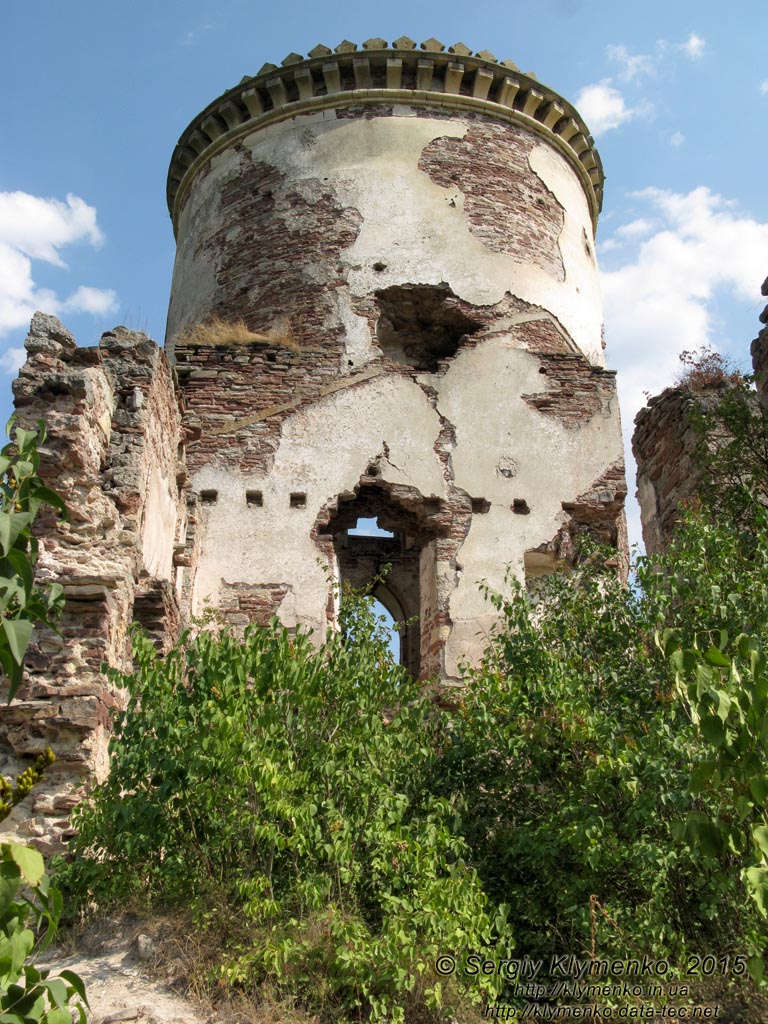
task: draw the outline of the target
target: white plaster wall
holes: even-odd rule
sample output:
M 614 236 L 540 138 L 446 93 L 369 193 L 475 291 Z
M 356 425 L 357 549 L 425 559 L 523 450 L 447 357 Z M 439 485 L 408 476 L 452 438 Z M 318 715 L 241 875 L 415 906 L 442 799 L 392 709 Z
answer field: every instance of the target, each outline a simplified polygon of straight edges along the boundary
M 439 418 L 418 385 L 400 376 L 381 376 L 329 396 L 287 418 L 271 472 L 266 478 L 246 477 L 209 465 L 194 476 L 193 488 L 218 490 L 217 504 L 204 507 L 203 557 L 197 575 L 197 613 L 208 596 L 216 604 L 221 581 L 252 583 L 289 583 L 292 589 L 281 604 L 280 615 L 285 624 L 319 628 L 324 623 L 327 598 L 326 567 L 317 564 L 321 553 L 309 535 L 321 507 L 342 493 L 351 494 L 369 463 L 381 456 L 388 445 L 389 459 L 379 458 L 380 476 L 386 481 L 415 487 L 424 497 L 445 497 L 445 484 L 441 466 L 432 448 L 440 428 Z M 263 507 L 246 508 L 245 489 L 262 490 Z M 290 508 L 291 492 L 307 493 L 306 508 Z
M 458 557 L 463 568 L 450 602 L 450 615 L 454 624 L 447 652 L 447 674 L 456 675 L 459 662 L 477 654 L 480 635 L 495 622 L 495 614 L 481 595 L 478 584 L 483 579 L 494 589 L 504 592 L 506 565 L 522 579 L 524 551 L 551 540 L 568 518 L 561 506 L 586 492 L 607 467 L 623 457 L 617 404 L 576 428 L 566 429 L 557 417 L 544 415 L 519 397 L 548 390 L 548 377 L 538 372 L 540 363 L 536 356 L 513 347 L 510 342 L 496 337 L 473 349 L 460 351 L 439 386 L 438 411 L 454 424 L 457 438 L 452 460 L 456 486 L 492 503 L 489 513 L 473 516 L 472 525 Z M 525 499 L 531 511 L 526 516 L 512 512 L 513 499 Z M 511 478 L 499 472 L 500 465 L 518 467 Z
M 416 117 L 415 109 L 399 108 L 401 116 L 338 120 L 332 110 L 305 116 L 258 131 L 243 141 L 255 160 L 273 165 L 285 176 L 284 191 L 318 178 L 332 188 L 344 206 L 356 208 L 363 218 L 358 239 L 341 257 L 348 266 L 351 294 L 362 298 L 380 288 L 407 283 L 438 284 L 446 281 L 459 297 L 476 305 L 493 305 L 508 293 L 553 312 L 591 362 L 603 366 L 601 305 L 597 269 L 592 252 L 592 228 L 587 202 L 578 178 L 565 159 L 543 142 L 537 142 L 530 156 L 530 168 L 553 193 L 564 210 L 564 225 L 559 241 L 566 279 L 560 282 L 538 266 L 489 249 L 470 231 L 460 191 L 437 186 L 417 165 L 425 147 L 438 137 L 463 138 L 470 122 Z M 215 290 L 213 272 L 196 251 L 199 240 L 219 226 L 222 215 L 216 199 L 224 182 L 239 171 L 241 157 L 229 149 L 215 156 L 209 174 L 194 185 L 181 219 L 168 328 L 170 338 L 181 323 L 202 318 Z M 368 325 L 342 297 L 340 314 L 348 333 L 349 357 L 357 364 L 367 349 L 373 355 Z M 377 261 L 387 264 L 383 272 L 372 269 Z

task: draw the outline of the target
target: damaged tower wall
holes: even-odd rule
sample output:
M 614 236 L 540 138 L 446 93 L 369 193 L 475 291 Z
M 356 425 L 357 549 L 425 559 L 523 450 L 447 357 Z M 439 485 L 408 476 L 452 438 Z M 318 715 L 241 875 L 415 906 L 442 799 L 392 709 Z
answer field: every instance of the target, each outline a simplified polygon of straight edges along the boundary
M 28 358 L 13 389 L 23 422 L 45 419 L 50 429 L 41 471 L 68 504 L 69 522 L 42 519 L 40 576 L 64 583 L 67 601 L 60 633 L 36 632 L 20 697 L 0 717 L 7 764 L 51 745 L 59 760 L 19 813 L 43 849 L 59 849 L 82 783 L 105 774 L 110 710 L 121 701 L 100 671 L 101 662 L 128 667 L 128 624 L 136 617 L 165 648 L 189 619 L 211 605 L 236 627 L 277 614 L 287 626 L 314 629 L 319 638 L 336 621 L 337 599 L 328 578 L 361 585 L 392 565 L 376 594 L 397 620 L 407 621 L 402 658 L 414 675 L 450 681 L 480 655 L 497 616 L 479 591 L 480 580 L 503 592 L 507 565 L 518 578 L 541 575 L 572 556 L 572 535 L 586 529 L 626 553 L 623 502 L 626 491 L 614 373 L 604 368 L 594 231 L 602 195 L 602 171 L 587 128 L 568 102 L 491 54 L 404 39 L 315 49 L 306 60 L 294 54 L 217 98 L 184 132 L 170 164 L 168 196 L 178 247 L 169 311 L 167 355 L 143 336 L 118 327 L 93 348 L 79 348 L 57 320 L 37 314 L 27 343 Z M 359 517 L 376 518 L 389 537 L 350 536 Z
M 168 348 L 173 352 L 186 407 L 191 485 L 200 496 L 200 554 L 190 597 L 192 613 L 209 601 L 243 620 L 245 604 L 260 587 L 263 613 L 276 612 L 285 623 L 325 631 L 329 606 L 327 571 L 340 574 L 342 536 L 360 515 L 374 515 L 420 560 L 420 674 L 456 678 L 460 661 L 476 658 L 495 615 L 478 589 L 480 579 L 501 591 L 507 563 L 522 577 L 527 558 L 539 567 L 567 550 L 570 532 L 585 525 L 622 547 L 625 486 L 614 375 L 604 369 L 599 288 L 593 241 L 603 176 L 586 127 L 564 99 L 486 53 L 474 57 L 461 45 L 444 54 L 442 44 L 368 41 L 360 52 L 351 43 L 267 67 L 211 104 L 184 132 L 171 164 L 168 195 L 178 241 L 168 325 Z M 184 330 L 212 318 L 243 319 L 253 332 L 273 334 L 274 345 L 205 344 Z M 277 343 L 287 321 L 300 346 L 296 352 Z

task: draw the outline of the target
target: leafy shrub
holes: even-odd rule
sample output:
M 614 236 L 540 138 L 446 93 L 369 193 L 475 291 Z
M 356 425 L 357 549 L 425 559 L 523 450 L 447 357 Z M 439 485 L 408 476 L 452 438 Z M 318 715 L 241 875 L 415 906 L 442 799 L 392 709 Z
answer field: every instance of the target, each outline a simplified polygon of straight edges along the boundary
M 129 690 L 128 708 L 116 719 L 110 778 L 77 813 L 76 861 L 69 867 L 69 881 L 83 897 L 105 903 L 144 900 L 153 906 L 194 904 L 201 926 L 226 924 L 232 935 L 217 968 L 222 982 L 248 987 L 265 984 L 320 1011 L 326 1019 L 404 1020 L 405 1011 L 418 1007 L 425 1013 L 462 996 L 460 983 L 445 993 L 433 966 L 439 953 L 510 947 L 502 910 L 491 912 L 464 842 L 455 834 L 451 800 L 431 795 L 427 782 L 442 735 L 429 698 L 390 658 L 386 637 L 366 602 L 347 599 L 342 606 L 343 633 L 330 635 L 319 651 L 302 632 L 292 635 L 275 621 L 269 628 L 248 627 L 242 641 L 228 634 L 187 636 L 163 661 L 146 638 L 135 637 L 136 674 L 111 678 Z M 487 978 L 470 990 L 473 999 L 498 992 L 498 979 Z
M 79 1024 L 85 1024 L 87 1001 L 82 980 L 73 972 L 65 970 L 53 978 L 48 970 L 35 966 L 35 962 L 54 936 L 62 910 L 62 898 L 59 891 L 50 886 L 41 854 L 21 844 L 0 844 L 0 1012 L 0 1020 L 7 1024 L 72 1024 L 72 1010 L 76 1013 Z M 36 939 L 34 929 L 45 926 L 40 939 Z
M 548 962 L 551 956 L 578 950 L 619 956 L 666 955 L 679 964 L 686 950 L 714 947 L 739 951 L 744 935 L 739 877 L 724 857 L 710 859 L 684 839 L 677 826 L 695 806 L 689 788 L 690 773 L 708 754 L 676 697 L 673 673 L 652 641 L 659 614 L 671 612 L 665 576 L 645 571 L 644 589 L 628 590 L 593 559 L 571 575 L 550 578 L 545 600 L 534 608 L 521 587 L 507 599 L 490 595 L 503 617 L 482 666 L 469 674 L 467 691 L 447 740 L 441 787 L 460 796 L 464 835 L 490 899 L 510 902 L 510 922 L 521 949 Z M 713 814 L 716 801 L 700 790 L 697 805 Z
M 30 530 L 41 504 L 47 503 L 66 516 L 66 510 L 61 497 L 44 485 L 38 474 L 39 462 L 38 446 L 44 443 L 47 434 L 41 421 L 36 432 L 16 427 L 13 438 L 0 452 L 0 668 L 9 682 L 8 700 L 12 699 L 21 683 L 24 657 L 35 622 L 51 626 L 63 607 L 64 598 L 61 585 L 54 583 L 45 592 L 34 583 L 33 568 L 38 556 L 38 542 Z
M 38 957 L 54 937 L 62 911 L 62 898 L 45 873 L 43 858 L 37 851 L 17 843 L 1 843 L 0 848 L 0 1018 L 5 1024 L 72 1024 L 72 1010 L 81 1024 L 85 1024 L 87 1001 L 81 979 L 74 972 L 63 971 L 57 977 L 35 965 Z M 36 433 L 16 426 L 13 439 L 0 454 L 0 666 L 9 683 L 7 698 L 10 703 L 22 680 L 24 657 L 35 622 L 51 626 L 63 607 L 63 589 L 55 583 L 45 592 L 35 585 L 33 569 L 38 553 L 38 544 L 30 529 L 42 503 L 47 503 L 65 515 L 65 507 L 59 495 L 47 488 L 39 477 L 39 447 L 46 439 L 45 429 L 41 422 Z M 12 782 L 0 776 L 0 822 L 28 793 L 54 758 L 50 748 Z
M 687 387 L 696 392 L 740 386 L 744 383 L 744 375 L 734 367 L 729 359 L 707 345 L 698 350 L 685 350 L 678 356 L 682 367 L 676 378 L 675 385 Z

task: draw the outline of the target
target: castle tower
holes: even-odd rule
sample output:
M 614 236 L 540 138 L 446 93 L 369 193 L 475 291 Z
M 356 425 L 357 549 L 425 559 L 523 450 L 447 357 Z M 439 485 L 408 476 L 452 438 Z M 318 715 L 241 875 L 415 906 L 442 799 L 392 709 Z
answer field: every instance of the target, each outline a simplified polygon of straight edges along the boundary
M 107 773 L 111 710 L 124 699 L 102 672 L 103 662 L 129 669 L 128 626 L 136 618 L 164 649 L 176 639 L 183 624 L 210 605 L 237 626 L 278 615 L 286 625 L 314 629 L 320 638 L 336 618 L 336 582 L 369 583 L 390 565 L 375 594 L 405 628 L 401 658 L 414 675 L 449 682 L 480 656 L 496 617 L 478 583 L 503 591 L 507 569 L 529 583 L 571 559 L 573 534 L 586 529 L 626 554 L 623 503 L 626 492 L 614 374 L 604 368 L 593 232 L 601 203 L 602 170 L 586 126 L 567 101 L 491 53 L 404 39 L 316 49 L 263 68 L 212 103 L 183 134 L 171 161 L 167 195 L 178 243 L 165 352 L 143 335 L 119 327 L 83 348 L 54 317 L 35 314 L 14 394 L 20 421 L 49 427 L 40 473 L 68 504 L 66 523 L 46 511 L 40 518 L 39 578 L 61 582 L 67 600 L 58 631 L 36 630 L 27 653 L 25 683 L 12 705 L 0 707 L 0 769 L 12 775 L 50 744 L 58 761 L 4 824 L 49 853 L 65 850 L 70 811 L 90 783 Z M 349 532 L 359 518 L 376 518 L 386 536 L 366 537 Z
M 507 564 L 518 577 L 540 575 L 568 556 L 572 532 L 586 527 L 623 550 L 624 474 L 614 374 L 604 368 L 594 233 L 602 195 L 603 171 L 586 126 L 568 102 L 492 53 L 403 39 L 314 48 L 307 59 L 292 53 L 278 67 L 270 63 L 210 104 L 184 131 L 171 160 L 167 196 L 178 244 L 165 345 L 175 364 L 185 409 L 186 461 L 197 504 L 191 514 L 179 593 L 186 612 L 199 613 L 208 601 L 235 623 L 277 614 L 285 624 L 324 630 L 335 614 L 329 577 L 363 584 L 391 565 L 376 594 L 397 620 L 416 619 L 403 636 L 403 660 L 416 675 L 455 678 L 460 662 L 478 657 L 495 615 L 477 586 L 481 579 L 502 590 Z M 367 538 L 348 533 L 360 517 L 375 517 L 389 537 Z

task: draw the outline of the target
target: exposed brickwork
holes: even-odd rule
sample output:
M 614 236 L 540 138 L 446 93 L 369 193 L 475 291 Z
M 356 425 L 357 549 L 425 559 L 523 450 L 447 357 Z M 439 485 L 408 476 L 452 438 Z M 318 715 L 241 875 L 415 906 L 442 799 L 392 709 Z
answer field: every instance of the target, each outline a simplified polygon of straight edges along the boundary
M 464 211 L 473 234 L 492 250 L 505 253 L 520 262 L 536 264 L 559 281 L 565 280 L 565 273 L 558 244 L 564 221 L 563 210 L 554 196 L 529 166 L 529 156 L 537 141 L 535 137 L 510 126 L 476 118 L 462 139 L 446 137 L 436 139 L 425 148 L 418 166 L 436 183 L 446 188 L 455 188 L 464 195 Z
M 50 744 L 58 758 L 42 784 L 16 812 L 31 836 L 47 835 L 39 844 L 50 853 L 66 830 L 57 808 L 56 824 L 47 820 L 56 800 L 90 779 L 105 774 L 110 712 L 119 700 L 100 671 L 102 661 L 124 668 L 129 666 L 127 636 L 137 587 L 152 588 L 146 560 L 151 549 L 152 484 L 164 475 L 169 487 L 168 502 L 177 509 L 183 504 L 176 477 L 181 414 L 165 356 L 153 341 L 121 329 L 104 336 L 99 347 L 78 348 L 72 336 L 53 318 L 36 313 L 26 345 L 28 357 L 13 388 L 20 420 L 29 426 L 44 417 L 49 435 L 41 461 L 41 476 L 66 500 L 69 522 L 58 522 L 54 514 L 44 508 L 36 525 L 42 541 L 37 573 L 42 582 L 56 580 L 64 586 L 66 605 L 57 632 L 36 629 L 29 651 L 24 685 L 13 705 L 0 709 L 0 739 L 8 757 L 36 754 Z M 175 599 L 169 582 L 165 580 L 169 608 Z M 31 802 L 35 817 L 28 818 Z
M 540 372 L 547 380 L 550 388 L 535 394 L 526 394 L 521 397 L 532 407 L 544 414 L 558 419 L 566 428 L 575 429 L 598 413 L 608 417 L 617 400 L 616 392 L 615 371 L 610 371 L 591 365 L 584 356 L 577 354 L 547 353 L 542 351 Z
M 252 621 L 262 626 L 267 625 L 272 617 L 276 615 L 282 602 L 290 589 L 289 585 L 284 583 L 267 583 L 261 584 L 229 583 L 222 580 L 219 610 L 225 622 L 237 628 L 242 628 Z
M 162 653 L 167 653 L 178 640 L 181 633 L 182 623 L 181 612 L 176 594 L 169 581 L 162 579 L 141 580 L 136 589 L 132 613 L 134 620 L 140 624 Z
M 328 185 L 318 179 L 305 179 L 290 186 L 283 185 L 283 176 L 272 166 L 254 162 L 247 151 L 241 152 L 239 173 L 222 187 L 219 228 L 201 242 L 195 257 L 211 262 L 215 269 L 216 291 L 211 313 L 228 318 L 243 317 L 253 331 L 266 331 L 289 312 L 293 328 L 304 349 L 314 349 L 312 362 L 315 367 L 329 360 L 337 371 L 343 331 L 333 293 L 346 285 L 347 270 L 338 257 L 356 241 L 362 219 L 358 211 L 345 208 Z

